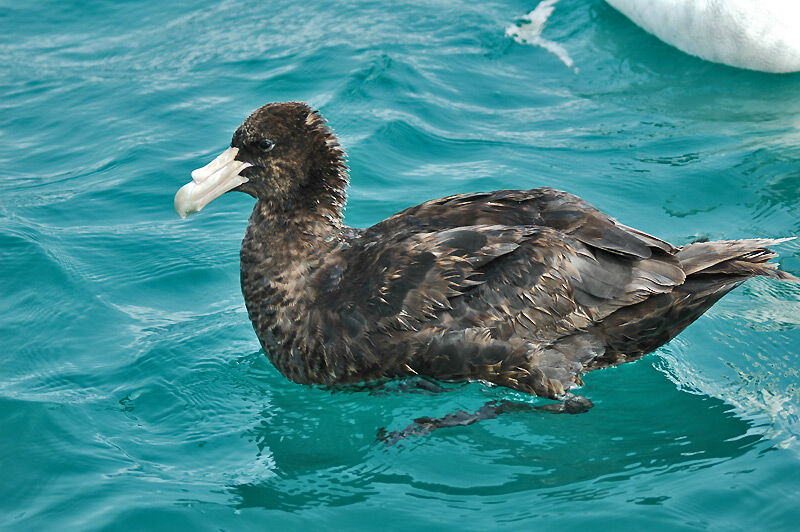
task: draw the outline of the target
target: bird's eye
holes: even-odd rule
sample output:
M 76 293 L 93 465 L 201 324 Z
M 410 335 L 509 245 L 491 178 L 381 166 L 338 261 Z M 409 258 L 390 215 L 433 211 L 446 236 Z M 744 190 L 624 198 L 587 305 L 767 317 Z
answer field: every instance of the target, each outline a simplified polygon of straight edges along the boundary
M 275 147 L 275 143 L 272 140 L 268 139 L 263 139 L 259 141 L 258 145 L 259 149 L 265 152 L 269 152 L 270 151 Z

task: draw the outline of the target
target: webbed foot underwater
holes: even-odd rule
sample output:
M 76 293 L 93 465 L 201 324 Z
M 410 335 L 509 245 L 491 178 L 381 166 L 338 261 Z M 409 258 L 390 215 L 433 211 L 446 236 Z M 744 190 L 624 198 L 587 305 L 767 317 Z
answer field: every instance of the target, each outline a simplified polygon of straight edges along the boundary
M 447 381 L 481 380 L 547 398 L 562 399 L 582 383 L 583 373 L 637 359 L 672 339 L 733 288 L 755 275 L 797 282 L 796 278 L 767 261 L 777 255 L 767 247 L 785 240 L 759 239 L 694 243 L 679 247 L 619 223 L 575 195 L 549 188 L 454 195 L 413 206 L 369 228 L 357 229 L 344 226 L 342 216 L 348 179 L 343 149 L 321 116 L 304 103 L 272 103 L 255 110 L 234 133 L 229 149 L 207 166 L 192 173 L 193 181 L 179 191 L 174 205 L 181 216 L 198 211 L 221 194 L 233 189 L 257 198 L 241 248 L 241 284 L 248 313 L 265 353 L 281 373 L 297 383 L 331 385 L 415 376 Z M 494 416 L 503 407 L 472 416 L 443 420 L 438 427 Z M 432 419 L 423 431 L 438 424 Z

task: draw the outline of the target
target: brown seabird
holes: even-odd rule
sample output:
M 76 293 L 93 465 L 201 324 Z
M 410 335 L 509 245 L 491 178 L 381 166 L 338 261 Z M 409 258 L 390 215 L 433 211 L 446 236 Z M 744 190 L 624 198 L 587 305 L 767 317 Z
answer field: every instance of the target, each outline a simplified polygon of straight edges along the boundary
M 301 384 L 339 385 L 414 376 L 446 381 L 481 380 L 547 398 L 567 400 L 586 372 L 638 359 L 672 339 L 729 291 L 752 276 L 799 281 L 767 261 L 777 255 L 766 247 L 784 240 L 762 239 L 698 242 L 678 247 L 616 221 L 577 196 L 550 188 L 453 195 L 411 207 L 369 228 L 357 229 L 344 226 L 342 216 L 348 178 L 343 149 L 321 115 L 302 102 L 270 103 L 254 111 L 235 132 L 229 148 L 207 166 L 192 172 L 193 181 L 179 190 L 174 204 L 181 217 L 197 211 L 228 190 L 242 191 L 257 199 L 241 248 L 241 284 L 248 313 L 266 355 L 283 375 Z M 583 399 L 565 410 L 583 411 L 592 403 Z

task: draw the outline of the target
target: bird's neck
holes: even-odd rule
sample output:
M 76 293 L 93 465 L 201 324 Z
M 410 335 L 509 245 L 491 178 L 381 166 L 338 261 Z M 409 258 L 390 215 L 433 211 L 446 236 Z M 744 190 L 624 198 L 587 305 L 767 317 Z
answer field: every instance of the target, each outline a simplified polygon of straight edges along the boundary
M 256 204 L 251 215 L 242 248 L 243 258 L 245 253 L 253 255 L 250 259 L 260 263 L 266 262 L 277 267 L 287 266 L 289 262 L 300 260 L 321 250 L 325 241 L 342 229 L 341 208 L 326 202 L 318 202 L 307 205 L 299 205 L 291 211 L 277 212 L 261 199 Z

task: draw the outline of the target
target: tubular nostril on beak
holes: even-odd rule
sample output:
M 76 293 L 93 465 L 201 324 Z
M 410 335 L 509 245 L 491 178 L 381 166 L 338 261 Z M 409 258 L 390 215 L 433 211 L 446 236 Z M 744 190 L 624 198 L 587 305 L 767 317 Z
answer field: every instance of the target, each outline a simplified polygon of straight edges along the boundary
M 246 177 L 240 175 L 241 171 L 253 165 L 247 162 L 241 161 L 235 159 L 238 153 L 238 148 L 231 147 L 223 152 L 209 164 L 192 172 L 192 181 L 183 186 L 176 194 L 174 204 L 176 212 L 182 217 L 199 211 L 214 199 L 248 181 Z
M 234 161 L 236 156 L 238 155 L 238 148 L 231 147 L 224 151 L 208 164 L 191 172 L 192 179 L 197 183 L 201 183 L 220 169 Z

